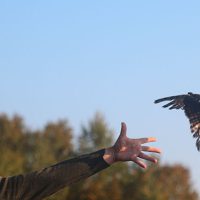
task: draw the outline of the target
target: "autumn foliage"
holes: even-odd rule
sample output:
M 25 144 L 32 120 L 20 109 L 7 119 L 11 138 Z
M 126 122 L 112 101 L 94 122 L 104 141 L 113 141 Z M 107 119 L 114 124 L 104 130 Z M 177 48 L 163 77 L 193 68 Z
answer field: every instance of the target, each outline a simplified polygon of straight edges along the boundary
M 8 176 L 40 169 L 66 159 L 73 157 L 77 155 L 86 153 L 109 146 L 114 142 L 114 133 L 109 127 L 102 115 L 96 114 L 93 119 L 81 127 L 81 132 L 79 138 L 75 142 L 73 129 L 67 120 L 62 120 L 55 122 L 48 123 L 42 130 L 31 130 L 27 128 L 22 118 L 17 115 L 9 118 L 6 114 L 1 114 L 0 117 L 0 174 L 3 176 Z M 194 189 L 190 179 L 190 171 L 182 165 L 162 165 L 160 164 L 151 166 L 145 171 L 140 169 L 135 165 L 131 163 L 119 163 L 83 181 L 66 188 L 47 198 L 49 200 L 198 200 L 198 194 Z

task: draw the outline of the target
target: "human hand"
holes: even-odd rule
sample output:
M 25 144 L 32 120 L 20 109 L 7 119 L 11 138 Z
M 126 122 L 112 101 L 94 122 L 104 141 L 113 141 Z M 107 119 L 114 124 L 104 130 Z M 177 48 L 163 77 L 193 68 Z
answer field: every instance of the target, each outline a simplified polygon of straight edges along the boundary
M 151 137 L 147 138 L 132 139 L 127 137 L 126 134 L 126 129 L 127 131 L 126 124 L 122 122 L 121 127 L 121 132 L 115 144 L 111 147 L 106 149 L 104 156 L 104 160 L 109 164 L 112 164 L 119 161 L 132 161 L 136 163 L 138 165 L 143 168 L 146 168 L 146 164 L 141 159 L 147 160 L 155 163 L 158 161 L 153 157 L 151 156 L 144 153 L 144 152 L 161 153 L 161 150 L 158 148 L 146 146 L 141 145 L 143 144 L 156 141 L 156 138 Z

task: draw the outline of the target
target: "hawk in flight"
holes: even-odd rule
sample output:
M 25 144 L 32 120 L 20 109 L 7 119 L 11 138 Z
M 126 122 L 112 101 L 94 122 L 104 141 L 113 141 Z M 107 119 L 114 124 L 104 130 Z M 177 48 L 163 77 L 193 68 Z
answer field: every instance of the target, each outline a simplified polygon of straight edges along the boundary
M 190 128 L 194 138 L 197 138 L 196 143 L 197 150 L 200 151 L 200 94 L 194 94 L 190 92 L 187 94 L 167 97 L 155 100 L 154 104 L 155 103 L 159 103 L 165 101 L 170 101 L 162 107 L 165 108 L 167 108 L 167 106 L 170 110 L 175 109 L 180 109 L 184 110 L 185 114 L 189 120 L 190 124 Z

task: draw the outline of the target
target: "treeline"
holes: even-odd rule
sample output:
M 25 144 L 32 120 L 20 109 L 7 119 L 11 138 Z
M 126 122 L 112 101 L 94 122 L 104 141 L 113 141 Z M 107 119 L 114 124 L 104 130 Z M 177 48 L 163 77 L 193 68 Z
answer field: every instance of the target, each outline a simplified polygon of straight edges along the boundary
M 0 114 L 0 172 L 1 176 L 8 176 L 37 170 L 63 160 L 82 154 L 94 151 L 98 149 L 110 146 L 114 141 L 114 136 L 113 132 L 109 127 L 104 118 L 100 114 L 96 114 L 91 121 L 81 127 L 81 133 L 77 141 L 74 141 L 74 134 L 72 128 L 67 120 L 63 120 L 46 124 L 42 130 L 31 130 L 26 127 L 22 118 L 18 116 L 9 117 L 5 114 Z M 146 171 L 142 170 L 132 163 L 119 163 L 91 177 L 86 180 L 73 185 L 62 190 L 46 199 L 47 200 L 198 200 L 198 195 L 191 183 L 189 170 L 181 165 L 150 165 Z

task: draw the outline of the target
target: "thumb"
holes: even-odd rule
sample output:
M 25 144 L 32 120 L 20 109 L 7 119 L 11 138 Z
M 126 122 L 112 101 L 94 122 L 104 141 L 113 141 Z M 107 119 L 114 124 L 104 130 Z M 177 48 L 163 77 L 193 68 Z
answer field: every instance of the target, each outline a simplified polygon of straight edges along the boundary
M 121 128 L 120 137 L 122 137 L 126 136 L 127 127 L 126 126 L 125 122 L 122 122 L 121 124 Z

